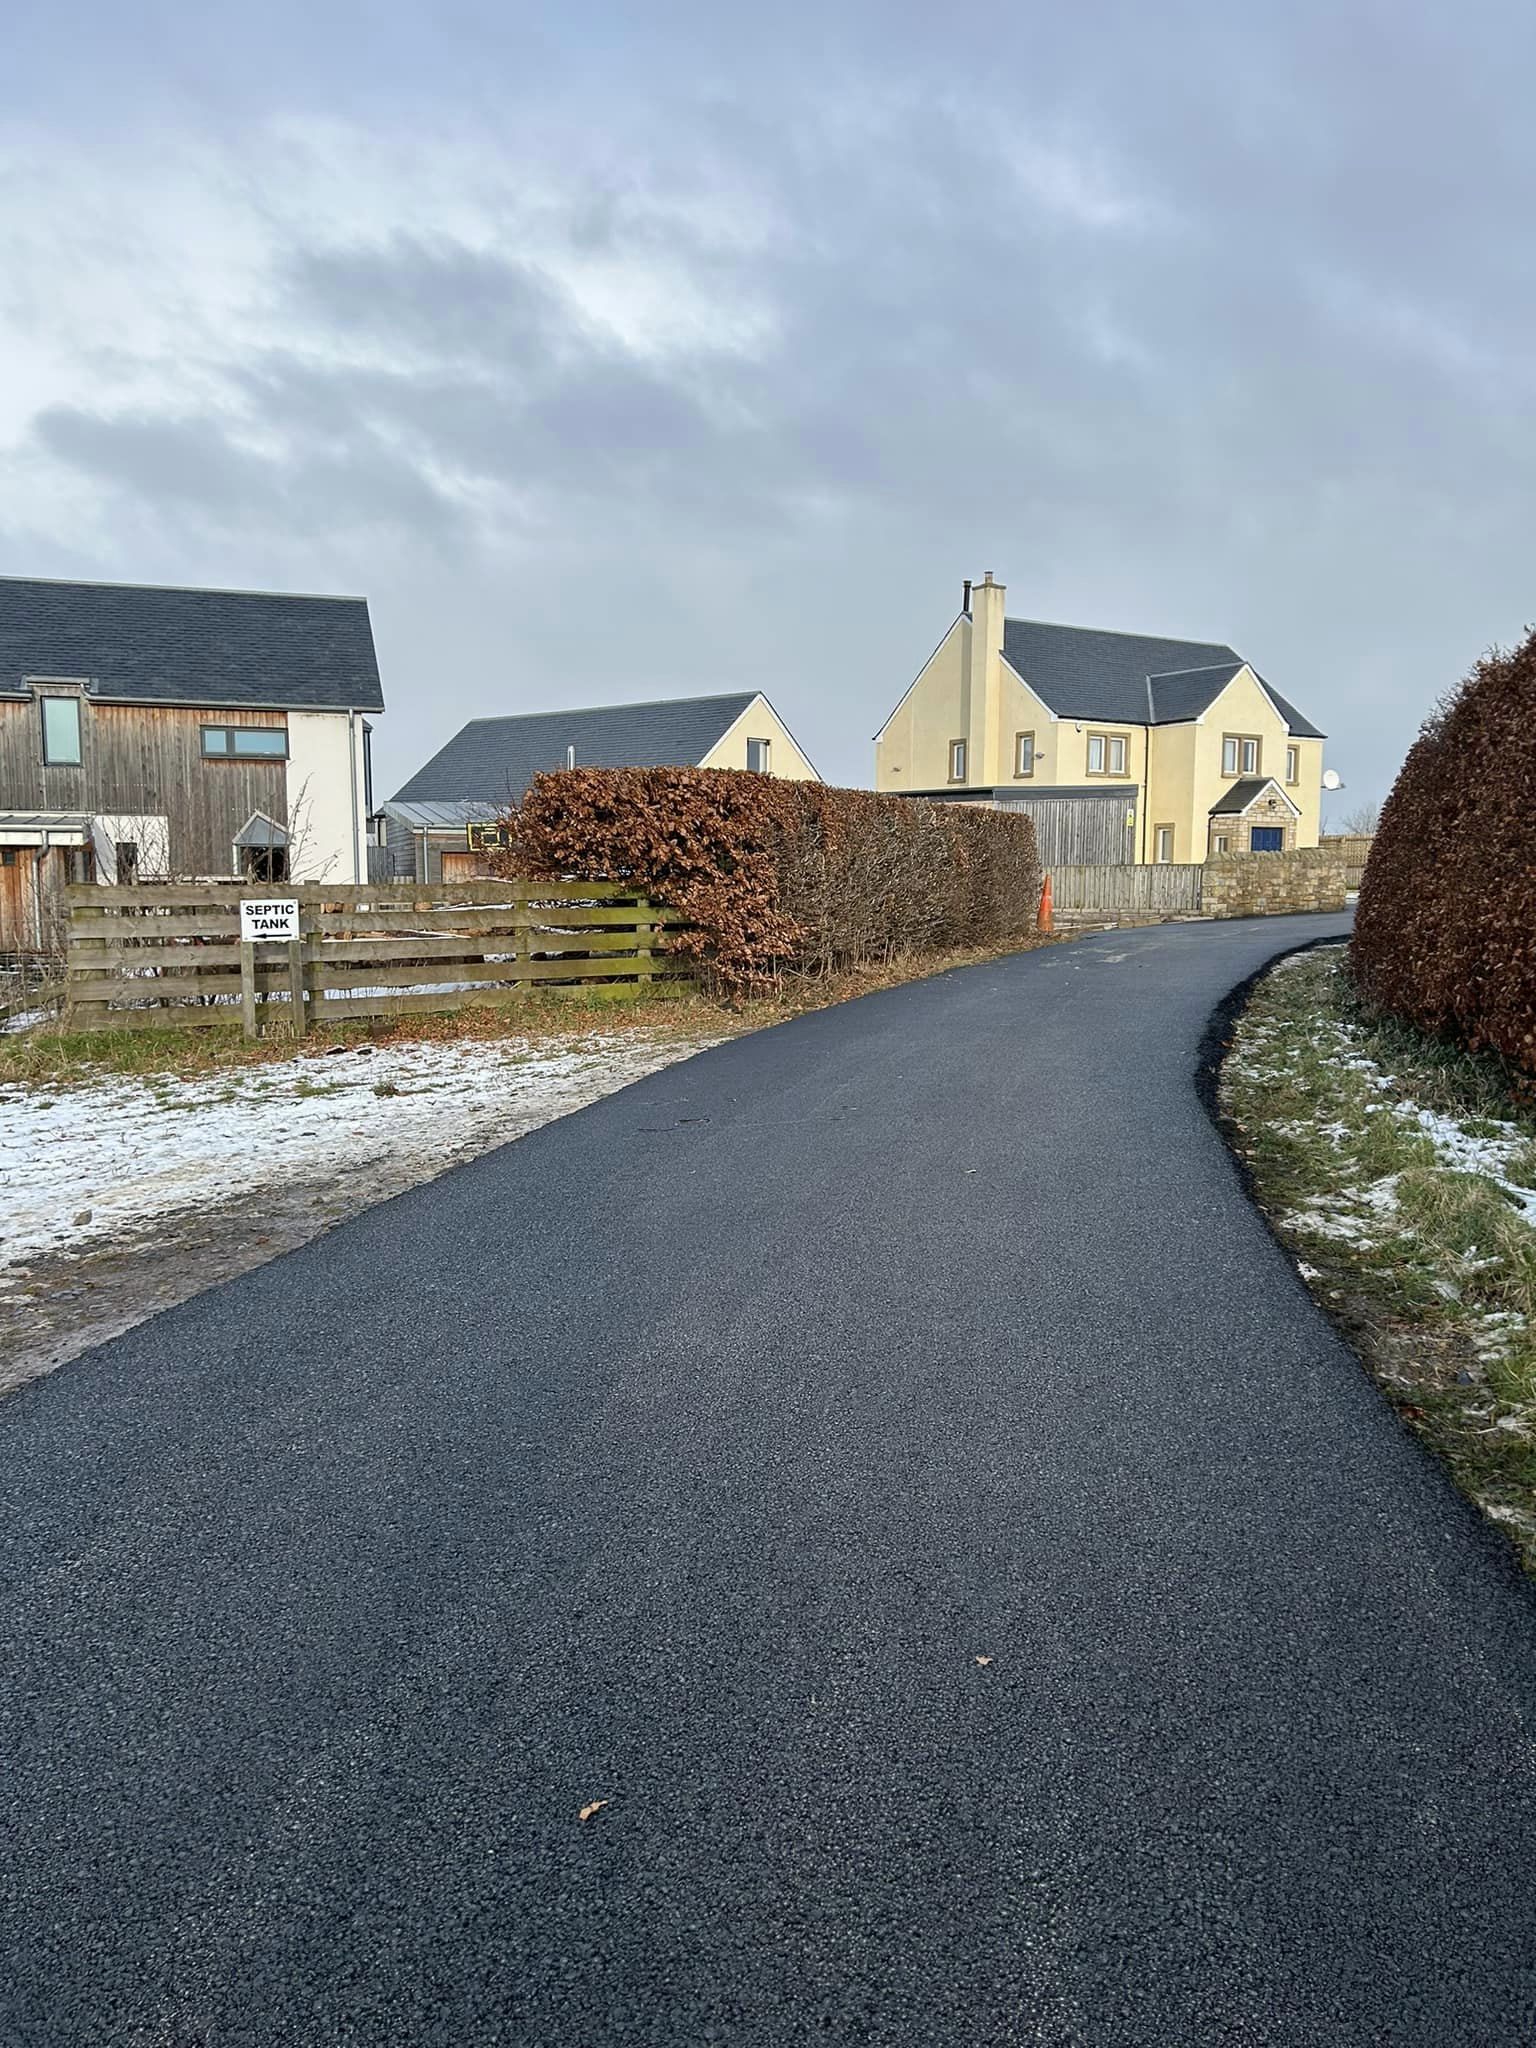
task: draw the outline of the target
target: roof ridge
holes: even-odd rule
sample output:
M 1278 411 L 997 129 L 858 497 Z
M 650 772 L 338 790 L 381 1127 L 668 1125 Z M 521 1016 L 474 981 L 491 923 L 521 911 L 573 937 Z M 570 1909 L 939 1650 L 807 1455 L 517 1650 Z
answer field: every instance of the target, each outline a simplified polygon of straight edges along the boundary
M 167 585 L 137 582 L 117 582 L 104 579 L 43 577 L 0 574 L 0 584 L 29 585 L 62 588 L 155 592 L 162 594 L 182 594 L 261 597 L 364 604 L 369 602 L 364 594 L 354 593 L 270 590 L 229 586 Z
M 1004 624 L 1046 626 L 1059 631 L 1086 633 L 1101 633 L 1111 637 L 1146 641 L 1175 642 L 1186 645 L 1205 648 L 1226 647 L 1230 643 L 1206 641 L 1179 634 L 1131 632 L 1113 628 L 1076 625 L 1066 622 L 1024 618 L 1012 618 L 1005 616 Z
M 1219 669 L 1234 666 L 1242 667 L 1250 665 L 1233 650 L 1234 661 L 1195 665 L 1185 668 L 1172 670 L 1151 672 L 1147 681 L 1170 679 L 1180 676 L 1204 674 Z
M 582 706 L 554 706 L 547 710 L 512 713 L 488 714 L 468 720 L 466 724 L 482 725 L 514 722 L 534 718 L 580 715 L 597 712 L 611 712 L 690 705 L 719 704 L 765 695 L 758 689 L 675 699 L 650 699 Z

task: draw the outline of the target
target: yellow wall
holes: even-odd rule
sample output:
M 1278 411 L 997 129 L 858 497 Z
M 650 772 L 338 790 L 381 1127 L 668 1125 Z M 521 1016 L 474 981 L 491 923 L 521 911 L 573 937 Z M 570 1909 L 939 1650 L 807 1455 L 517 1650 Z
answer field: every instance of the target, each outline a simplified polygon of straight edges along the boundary
M 1204 860 L 1206 841 L 1202 815 L 1197 817 L 1193 794 L 1194 765 L 1200 728 L 1193 722 L 1155 727 L 1151 736 L 1151 763 L 1145 807 L 1145 828 L 1137 858 L 1152 862 L 1156 856 L 1156 826 L 1174 825 L 1173 862 L 1184 863 Z
M 989 717 L 972 702 L 987 669 L 983 649 L 972 650 L 972 621 L 958 617 L 876 738 L 876 789 L 943 792 L 949 785 L 949 745 L 962 736 L 968 740 L 968 784 L 973 787 L 1015 786 L 1023 789 L 1145 787 L 1138 794 L 1137 859 L 1155 859 L 1157 825 L 1174 826 L 1174 862 L 1199 862 L 1207 856 L 1210 808 L 1235 778 L 1221 773 L 1222 739 L 1226 733 L 1257 736 L 1261 742 L 1260 774 L 1273 776 L 1300 809 L 1295 844 L 1315 847 L 1319 836 L 1323 742 L 1293 738 L 1249 668 L 1243 667 L 1199 720 L 1154 727 L 1055 716 L 1004 662 L 994 661 Z M 1086 746 L 1094 732 L 1127 736 L 1127 773 L 1124 779 L 1088 775 Z M 1013 776 L 1015 734 L 1035 732 L 1036 771 L 1030 779 Z M 1285 784 L 1286 746 L 1299 748 L 1300 782 Z
M 967 735 L 969 712 L 967 674 L 971 627 L 964 615 L 956 619 L 876 739 L 876 790 L 932 790 L 947 786 L 950 741 Z
M 820 781 L 820 776 L 766 698 L 759 694 L 698 765 L 708 768 L 747 769 L 747 743 L 749 739 L 767 739 L 770 743 L 769 774 L 784 779 Z
M 1204 823 L 1212 806 L 1236 778 L 1222 770 L 1222 740 L 1228 734 L 1257 736 L 1262 743 L 1258 774 L 1273 777 L 1301 809 L 1295 841 L 1300 848 L 1318 844 L 1323 742 L 1293 739 L 1251 670 L 1245 667 L 1234 677 L 1193 728 L 1196 734 L 1191 809 L 1198 826 L 1197 844 L 1204 842 Z M 1300 751 L 1300 782 L 1294 786 L 1285 784 L 1285 749 L 1294 743 Z M 1197 851 L 1186 857 L 1200 859 Z

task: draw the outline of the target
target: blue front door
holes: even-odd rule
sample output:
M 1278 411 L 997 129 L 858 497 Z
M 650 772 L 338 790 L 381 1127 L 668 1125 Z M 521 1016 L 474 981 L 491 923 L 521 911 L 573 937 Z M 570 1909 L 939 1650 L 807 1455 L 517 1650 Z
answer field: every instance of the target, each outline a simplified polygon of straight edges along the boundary
M 1251 851 L 1282 851 L 1284 846 L 1284 829 L 1280 827 L 1260 827 L 1256 826 L 1251 828 Z

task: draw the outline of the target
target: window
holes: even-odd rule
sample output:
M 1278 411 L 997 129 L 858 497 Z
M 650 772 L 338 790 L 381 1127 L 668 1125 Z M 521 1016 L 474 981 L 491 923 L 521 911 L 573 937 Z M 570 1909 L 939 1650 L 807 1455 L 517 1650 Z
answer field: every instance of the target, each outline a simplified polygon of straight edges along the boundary
M 1286 749 L 1286 764 L 1285 777 L 1287 784 L 1296 784 L 1299 780 L 1299 747 L 1289 744 Z
M 1229 835 L 1225 833 L 1218 833 L 1213 836 L 1213 851 L 1218 854 L 1226 854 L 1229 850 Z
M 130 885 L 137 881 L 138 859 L 138 845 L 134 842 L 116 842 L 114 848 L 116 878 L 118 885 Z
M 1015 738 L 1015 753 L 1014 776 L 1022 778 L 1032 776 L 1035 768 L 1035 736 L 1033 732 L 1019 732 Z
M 80 701 L 75 697 L 42 696 L 43 761 L 49 765 L 81 765 Z
M 746 743 L 747 767 L 750 772 L 768 773 L 770 761 L 770 740 L 749 738 Z
M 1087 743 L 1086 772 L 1090 775 L 1124 776 L 1126 772 L 1127 752 L 1127 737 L 1122 734 L 1089 733 Z
M 1170 825 L 1159 825 L 1154 828 L 1155 848 L 1155 859 L 1158 864 L 1172 864 L 1174 851 L 1174 827 Z
M 965 782 L 967 774 L 967 741 L 962 738 L 951 741 L 949 752 L 949 779 L 952 783 Z
M 242 875 L 248 879 L 265 883 L 280 883 L 288 881 L 288 849 L 283 846 L 248 846 L 240 849 Z
M 1226 734 L 1222 738 L 1222 773 L 1229 776 L 1252 775 L 1260 773 L 1261 755 L 1261 742 L 1254 736 Z
M 288 752 L 287 728 L 276 726 L 244 727 L 203 726 L 201 730 L 202 755 L 206 758 L 219 759 L 228 758 L 247 759 L 251 758 L 286 759 Z

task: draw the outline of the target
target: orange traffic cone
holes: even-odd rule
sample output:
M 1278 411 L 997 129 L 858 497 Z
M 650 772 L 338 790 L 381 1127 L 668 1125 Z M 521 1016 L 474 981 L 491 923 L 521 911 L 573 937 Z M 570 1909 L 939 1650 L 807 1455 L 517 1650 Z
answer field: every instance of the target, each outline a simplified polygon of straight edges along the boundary
M 1038 916 L 1038 929 L 1041 934 L 1053 934 L 1053 912 L 1052 881 L 1050 873 L 1046 872 L 1043 879 Z

